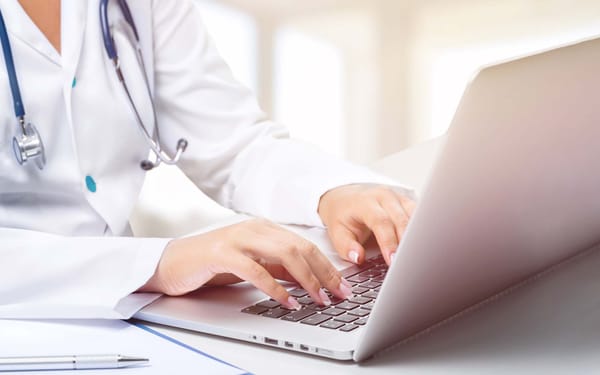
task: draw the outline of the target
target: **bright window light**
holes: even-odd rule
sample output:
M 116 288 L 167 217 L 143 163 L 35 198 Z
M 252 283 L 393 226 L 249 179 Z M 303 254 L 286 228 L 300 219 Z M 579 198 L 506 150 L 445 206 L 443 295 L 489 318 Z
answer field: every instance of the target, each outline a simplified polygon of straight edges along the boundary
M 203 20 L 220 53 L 232 70 L 235 77 L 243 84 L 256 92 L 258 84 L 257 79 L 257 27 L 253 18 L 247 14 L 213 0 L 196 0 L 197 4 L 200 8 Z
M 274 118 L 288 127 L 293 138 L 302 140 L 315 145 L 328 153 L 345 158 L 343 124 L 344 68 L 342 52 L 333 45 L 309 35 L 293 27 L 285 27 L 277 32 L 275 46 Z

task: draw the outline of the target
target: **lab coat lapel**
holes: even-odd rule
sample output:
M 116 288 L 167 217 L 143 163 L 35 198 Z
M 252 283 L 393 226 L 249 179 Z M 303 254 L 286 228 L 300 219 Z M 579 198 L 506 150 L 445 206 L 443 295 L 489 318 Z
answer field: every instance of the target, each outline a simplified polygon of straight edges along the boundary
M 71 93 L 75 77 L 75 73 L 78 65 L 82 49 L 87 18 L 88 0 L 62 0 L 61 13 L 62 11 L 62 19 L 61 34 L 63 70 L 65 78 L 64 90 L 67 106 L 67 112 L 70 117 L 71 109 Z
M 69 124 L 72 128 L 81 176 L 80 183 L 86 180 L 86 185 L 82 185 L 87 201 L 106 222 L 111 233 L 121 235 L 128 233 L 128 219 L 136 200 L 131 198 L 138 195 L 144 180 L 145 175 L 138 163 L 149 155 L 144 139 L 140 134 L 122 88 L 113 70 L 112 63 L 107 57 L 104 49 L 99 21 L 99 0 L 62 0 L 83 12 L 85 8 L 74 3 L 82 1 L 87 3 L 87 24 L 78 26 L 85 28 L 78 34 L 84 38 L 83 43 L 78 41 L 78 52 L 73 48 L 70 52 L 75 56 L 69 68 L 65 66 L 65 74 L 70 74 L 65 81 L 70 81 L 64 87 L 65 92 Z M 129 1 L 137 6 L 131 8 L 136 21 L 147 20 L 142 25 L 149 30 L 142 31 L 147 39 L 151 37 L 151 1 Z M 123 19 L 116 2 L 112 1 L 109 6 L 109 15 L 112 26 L 118 26 Z M 97 90 L 101 92 L 112 92 L 114 97 L 110 99 L 97 98 Z M 131 53 L 131 44 L 126 44 L 122 49 L 122 54 Z M 94 182 L 94 189 L 89 189 L 87 185 L 88 175 Z M 137 64 L 126 62 L 124 68 L 137 68 Z M 101 103 L 112 103 L 114 108 L 107 107 Z M 140 92 L 138 88 L 133 88 L 133 92 Z M 70 83 L 76 76 L 77 82 Z M 147 43 L 152 46 L 151 39 Z
M 26 44 L 57 65 L 61 65 L 61 57 L 44 35 L 29 17 L 17 0 L 2 1 L 2 12 L 9 34 Z

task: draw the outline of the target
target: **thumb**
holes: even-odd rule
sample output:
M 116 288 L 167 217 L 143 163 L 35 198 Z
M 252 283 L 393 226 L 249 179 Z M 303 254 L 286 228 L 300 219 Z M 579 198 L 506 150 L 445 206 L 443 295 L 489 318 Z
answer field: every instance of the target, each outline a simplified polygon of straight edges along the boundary
M 333 245 L 340 257 L 358 265 L 364 261 L 365 253 L 364 248 L 359 241 L 357 235 L 343 225 L 337 224 L 328 228 L 329 235 Z

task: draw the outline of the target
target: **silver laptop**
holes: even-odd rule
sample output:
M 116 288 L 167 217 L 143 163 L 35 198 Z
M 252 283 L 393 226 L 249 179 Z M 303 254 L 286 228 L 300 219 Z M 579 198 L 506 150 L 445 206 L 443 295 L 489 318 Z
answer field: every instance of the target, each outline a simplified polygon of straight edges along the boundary
M 457 111 L 445 143 L 392 265 L 389 269 L 375 257 L 361 268 L 353 267 L 342 272 L 354 285 L 354 296 L 349 300 L 336 302 L 329 308 L 316 307 L 301 289 L 290 288 L 304 306 L 299 312 L 286 310 L 247 284 L 218 288 L 205 288 L 184 297 L 162 297 L 135 315 L 139 319 L 265 345 L 342 360 L 364 361 L 378 351 L 427 330 L 562 261 L 600 242 L 600 38 L 483 69 L 468 87 Z M 330 249 L 323 232 L 312 230 L 305 233 L 308 239 Z

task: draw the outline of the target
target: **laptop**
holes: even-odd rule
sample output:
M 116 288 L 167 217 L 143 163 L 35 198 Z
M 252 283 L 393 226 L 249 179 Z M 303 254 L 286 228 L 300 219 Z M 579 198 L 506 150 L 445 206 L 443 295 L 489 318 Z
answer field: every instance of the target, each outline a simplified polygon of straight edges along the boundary
M 389 269 L 377 257 L 376 250 L 362 268 L 354 266 L 341 272 L 354 284 L 351 300 L 337 301 L 329 309 L 314 305 L 301 289 L 291 286 L 290 291 L 304 304 L 300 312 L 285 310 L 248 284 L 214 288 L 204 288 L 183 297 L 162 297 L 135 315 L 139 319 L 201 332 L 334 359 L 362 361 L 383 349 L 435 328 L 485 301 L 493 302 L 494 297 L 557 264 L 600 243 L 600 38 L 485 68 L 477 74 L 465 92 L 413 217 Z M 296 230 L 324 249 L 332 250 L 323 231 L 316 229 Z

